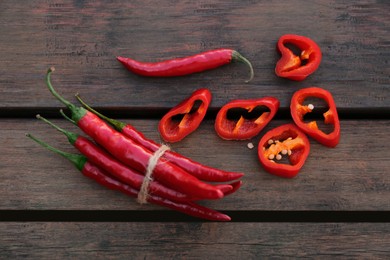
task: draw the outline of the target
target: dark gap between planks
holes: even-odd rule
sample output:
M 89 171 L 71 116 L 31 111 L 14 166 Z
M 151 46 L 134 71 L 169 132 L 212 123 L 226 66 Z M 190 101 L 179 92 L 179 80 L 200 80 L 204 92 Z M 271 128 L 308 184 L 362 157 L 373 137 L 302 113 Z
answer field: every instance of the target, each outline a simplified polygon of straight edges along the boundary
M 162 210 L 148 211 L 106 210 L 0 210 L 0 222 L 94 222 L 211 222 L 209 221 L 192 217 L 173 211 Z M 390 211 L 223 211 L 232 218 L 231 222 L 303 222 L 351 222 L 388 223 L 390 219 Z
M 93 107 L 99 112 L 109 117 L 116 119 L 124 119 L 128 118 L 139 119 L 161 119 L 169 110 L 169 108 L 111 108 Z M 339 108 L 338 112 L 340 120 L 355 120 L 390 119 L 390 108 Z M 0 118 L 35 118 L 36 114 L 40 114 L 48 118 L 63 118 L 59 112 L 60 108 L 41 108 L 37 107 L 27 108 L 13 108 L 9 107 L 0 109 Z M 291 119 L 290 111 L 289 108 L 280 108 L 274 119 Z M 214 120 L 220 108 L 209 108 L 209 109 L 205 118 L 208 120 Z M 313 119 L 323 119 L 322 114 L 313 112 L 310 118 Z M 65 113 L 69 115 L 69 111 L 65 108 L 61 108 L 65 111 Z M 320 108 L 318 111 L 322 111 Z

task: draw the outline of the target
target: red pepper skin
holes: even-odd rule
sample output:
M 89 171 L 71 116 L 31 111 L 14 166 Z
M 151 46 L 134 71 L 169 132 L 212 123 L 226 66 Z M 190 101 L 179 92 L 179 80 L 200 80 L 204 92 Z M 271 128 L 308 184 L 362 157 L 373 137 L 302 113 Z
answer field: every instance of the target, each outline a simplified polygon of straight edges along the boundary
M 279 100 L 273 97 L 263 97 L 265 98 L 242 100 L 234 100 L 226 104 L 221 108 L 216 117 L 215 124 L 215 130 L 218 135 L 223 139 L 228 140 L 244 140 L 249 139 L 255 136 L 269 123 L 276 113 L 278 109 L 280 104 Z M 262 113 L 258 118 L 254 119 L 246 119 L 242 115 L 238 121 L 228 119 L 227 114 L 230 109 L 242 108 L 250 112 L 260 106 L 265 106 L 271 111 Z
M 232 62 L 233 61 L 238 61 L 246 63 L 249 67 L 251 71 L 251 76 L 249 82 L 253 77 L 253 69 L 251 64 L 249 61 L 236 51 L 231 49 L 216 49 L 190 56 L 179 58 L 166 60 L 159 62 L 142 62 L 129 58 L 121 57 L 117 57 L 117 60 L 121 62 L 126 68 L 136 74 L 149 77 L 169 77 L 182 76 L 213 69 Z
M 78 120 L 75 120 L 80 128 L 82 130 L 110 153 L 116 158 L 128 166 L 140 172 L 145 172 L 150 158 L 153 154 L 144 148 L 122 134 L 116 131 L 109 126 L 98 117 L 91 112 L 87 111 L 85 115 Z M 202 182 L 179 167 L 171 163 L 164 158 L 160 158 L 155 167 L 153 173 L 153 178 L 164 185 L 171 188 L 200 199 L 218 199 L 224 196 L 222 191 L 213 186 L 206 183 Z
M 280 37 L 277 44 L 277 48 L 281 55 L 280 59 L 276 65 L 275 72 L 277 76 L 297 81 L 301 81 L 317 70 L 320 64 L 322 57 L 322 53 L 319 46 L 314 41 L 309 38 L 302 36 L 291 34 L 287 34 Z M 290 49 L 286 47 L 286 44 L 291 44 L 299 48 L 301 52 L 300 56 L 295 55 Z M 306 62 L 306 64 L 302 64 L 302 60 Z
M 213 182 L 226 182 L 239 179 L 245 174 L 241 173 L 235 172 L 230 172 L 210 167 L 204 165 L 194 161 L 178 153 L 171 151 L 166 151 L 163 156 L 168 160 L 173 163 L 189 172 L 192 175 L 201 180 Z M 157 151 L 161 145 L 156 143 L 152 140 L 147 138 L 133 126 L 129 124 L 124 123 L 111 118 L 106 117 L 92 108 L 87 104 L 77 95 L 76 96 L 78 99 L 87 109 L 106 121 L 110 123 L 115 129 L 150 151 L 153 152 Z
M 215 182 L 225 182 L 240 179 L 244 174 L 242 173 L 225 171 L 204 165 L 201 164 L 181 155 L 181 154 L 172 151 L 168 151 L 162 156 L 174 164 L 186 170 L 192 175 L 197 178 L 201 180 Z M 123 129 L 122 133 L 135 141 L 146 148 L 153 152 L 159 149 L 160 145 L 151 140 L 147 139 L 131 125 L 127 125 Z
M 137 189 L 141 187 L 144 177 L 143 175 L 135 170 L 128 167 L 119 162 L 110 155 L 87 139 L 79 135 L 74 144 L 75 147 L 92 162 L 96 165 L 100 167 L 123 182 L 128 184 Z M 198 198 L 189 196 L 184 193 L 179 192 L 173 189 L 168 188 L 162 185 L 158 181 L 150 182 L 149 188 L 149 192 L 152 194 L 176 201 L 185 201 L 194 200 Z
M 230 217 L 217 211 L 201 206 L 192 202 L 180 202 L 174 201 L 151 194 L 148 196 L 147 201 L 151 203 L 169 208 L 186 214 L 191 216 L 214 221 L 229 221 L 232 219 Z M 83 175 L 90 178 L 94 180 L 100 184 L 108 188 L 113 190 L 117 190 L 123 193 L 132 197 L 137 197 L 139 190 L 134 188 L 115 179 L 111 177 L 99 168 L 87 161 L 84 166 L 82 170 Z
M 280 177 L 289 178 L 295 177 L 303 166 L 310 152 L 310 144 L 308 139 L 302 131 L 293 124 L 285 124 L 269 131 L 260 139 L 258 147 L 258 154 L 259 160 L 265 170 L 270 173 Z M 282 154 L 288 156 L 290 164 L 278 163 L 279 160 L 272 158 Z M 272 144 L 269 144 L 270 140 L 272 140 Z
M 118 180 L 114 177 L 92 163 L 84 156 L 82 155 L 67 153 L 57 149 L 45 143 L 29 134 L 27 136 L 48 149 L 64 157 L 73 163 L 78 170 L 85 176 L 94 180 L 98 183 L 110 189 L 119 191 L 132 197 L 138 197 L 139 190 Z M 231 221 L 230 217 L 214 210 L 201 206 L 192 202 L 179 202 L 160 197 L 155 194 L 151 194 L 147 197 L 147 201 L 151 203 L 167 207 L 192 216 L 215 221 Z
M 207 89 L 203 88 L 195 91 L 187 98 L 174 107 L 166 114 L 163 117 L 160 121 L 158 127 L 160 134 L 164 141 L 172 143 L 180 141 L 187 136 L 193 132 L 197 129 L 204 118 L 207 112 L 207 110 L 211 102 L 212 97 L 211 92 Z M 200 105 L 195 112 L 191 111 L 194 106 L 196 101 L 201 101 Z M 183 116 L 180 122 L 176 122 L 173 118 L 178 115 Z
M 340 124 L 336 106 L 332 94 L 328 91 L 318 87 L 311 87 L 302 89 L 295 92 L 293 96 L 291 101 L 290 108 L 291 114 L 294 121 L 297 126 L 308 135 L 320 143 L 328 147 L 335 147 L 339 143 L 340 137 Z M 329 108 L 323 115 L 325 124 L 332 124 L 334 127 L 331 133 L 327 134 L 318 128 L 316 121 L 305 123 L 303 119 L 306 114 L 312 112 L 312 111 L 308 106 L 303 104 L 304 100 L 309 97 L 313 97 L 323 99 L 327 104 Z

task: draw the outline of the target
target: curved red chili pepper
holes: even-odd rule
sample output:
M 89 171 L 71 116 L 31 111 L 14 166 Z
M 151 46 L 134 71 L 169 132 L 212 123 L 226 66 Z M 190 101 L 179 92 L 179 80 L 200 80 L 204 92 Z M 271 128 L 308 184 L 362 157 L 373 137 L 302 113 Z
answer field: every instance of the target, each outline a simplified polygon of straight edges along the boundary
M 199 126 L 206 114 L 212 98 L 210 91 L 207 89 L 203 88 L 197 90 L 193 92 L 191 96 L 187 98 L 177 105 L 170 110 L 163 117 L 160 121 L 158 127 L 161 137 L 167 142 L 171 142 L 171 143 L 180 141 L 187 136 L 196 130 Z M 195 106 L 195 102 L 201 102 L 199 106 L 200 107 L 196 107 L 196 111 L 192 111 Z M 181 116 L 182 117 L 179 122 L 173 119 L 177 116 Z
M 303 166 L 310 152 L 310 144 L 308 139 L 302 131 L 293 124 L 285 124 L 268 131 L 260 140 L 258 146 L 258 157 L 262 165 L 266 171 L 277 176 L 287 178 L 291 178 L 295 177 Z M 289 163 L 282 163 L 283 156 L 288 157 Z
M 250 69 L 250 78 L 247 82 L 253 79 L 254 73 L 251 63 L 246 58 L 236 51 L 231 49 L 215 49 L 217 50 L 212 50 L 186 57 L 166 60 L 159 62 L 141 62 L 130 58 L 120 57 L 116 57 L 127 69 L 139 75 L 153 77 L 170 77 L 187 75 L 208 70 L 213 69 L 232 62 L 233 61 L 239 61 L 248 65 Z
M 140 172 L 146 172 L 150 157 L 154 154 L 122 134 L 116 131 L 108 125 L 97 116 L 81 107 L 77 107 L 59 95 L 54 89 L 49 79 L 54 68 L 50 68 L 46 76 L 46 82 L 49 89 L 56 98 L 68 107 L 72 114 L 72 119 L 80 128 L 83 131 L 103 147 L 117 159 L 130 167 Z M 224 196 L 223 192 L 217 188 L 209 184 L 202 182 L 181 168 L 171 163 L 164 158 L 160 158 L 157 163 L 153 171 L 153 177 L 158 181 L 167 186 L 199 199 L 218 199 Z
M 85 156 L 63 152 L 41 141 L 29 134 L 26 135 L 41 145 L 52 151 L 57 153 L 71 161 L 81 172 L 85 176 L 94 180 L 98 183 L 110 189 L 119 191 L 132 197 L 137 197 L 140 189 L 136 189 L 116 179 L 106 172 L 89 161 Z M 192 216 L 215 221 L 231 221 L 230 217 L 217 211 L 201 206 L 192 202 L 178 202 L 163 198 L 154 194 L 150 194 L 147 199 L 148 202 L 175 210 L 186 214 Z
M 290 34 L 287 34 L 280 37 L 277 44 L 277 48 L 281 55 L 281 59 L 277 62 L 275 70 L 276 75 L 280 77 L 287 78 L 292 80 L 301 81 L 311 74 L 317 70 L 320 64 L 322 58 L 322 54 L 320 48 L 314 41 L 309 38 L 302 36 Z M 295 55 L 292 50 L 287 47 L 286 48 L 286 44 L 291 44 L 297 47 L 301 50 L 300 56 Z
M 317 87 L 310 87 L 308 88 L 302 89 L 295 92 L 291 100 L 290 109 L 293 120 L 300 129 L 323 145 L 330 147 L 335 147 L 339 143 L 340 137 L 340 124 L 339 120 L 336 106 L 333 98 L 331 93 L 324 89 Z M 327 104 L 329 108 L 323 115 L 324 117 L 324 123 L 333 125 L 333 131 L 330 133 L 326 133 L 319 129 L 316 121 L 312 121 L 308 123 L 304 123 L 304 116 L 308 113 L 313 112 L 314 106 L 313 104 L 305 105 L 303 104 L 305 100 L 310 97 L 313 97 L 323 99 Z
M 267 125 L 277 112 L 280 103 L 279 100 L 273 97 L 263 97 L 265 98 L 242 100 L 235 100 L 231 101 L 223 106 L 218 113 L 216 117 L 215 124 L 215 129 L 218 135 L 222 138 L 228 140 L 242 140 L 249 139 L 255 136 Z M 241 115 L 238 121 L 234 120 L 230 120 L 227 115 L 230 110 L 240 108 L 244 109 L 249 113 L 261 106 L 266 106 L 269 110 L 269 112 L 264 112 L 256 118 L 248 119 Z

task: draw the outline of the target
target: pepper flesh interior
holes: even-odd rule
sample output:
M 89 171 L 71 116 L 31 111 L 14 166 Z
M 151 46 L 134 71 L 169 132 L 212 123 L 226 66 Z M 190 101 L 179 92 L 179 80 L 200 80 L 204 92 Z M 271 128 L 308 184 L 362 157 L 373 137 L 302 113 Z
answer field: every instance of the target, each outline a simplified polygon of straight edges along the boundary
M 249 129 L 255 128 L 259 125 L 263 124 L 269 116 L 270 112 L 269 108 L 265 106 L 260 105 L 258 106 L 249 106 L 245 108 L 232 108 L 227 111 L 227 119 L 225 123 L 233 133 L 245 132 Z M 236 119 L 238 114 L 240 119 L 236 120 Z
M 194 102 L 189 106 L 188 106 L 186 110 L 181 113 L 178 114 L 171 117 L 168 121 L 169 128 L 167 128 L 167 132 L 174 134 L 175 133 L 181 128 L 186 128 L 192 122 L 193 118 L 194 118 L 204 110 L 204 102 L 201 100 L 194 100 Z
M 272 160 L 279 155 L 283 155 L 282 151 L 288 151 L 287 156 L 289 157 L 289 161 L 293 166 L 299 162 L 300 155 L 303 151 L 305 143 L 303 139 L 290 131 L 284 131 L 281 135 L 273 137 L 274 138 L 269 139 L 269 144 L 268 142 L 264 144 L 263 151 L 264 157 L 269 158 L 267 159 Z
M 301 118 L 306 124 L 310 129 L 317 130 L 327 134 L 331 133 L 334 129 L 333 125 L 334 123 L 334 113 L 330 109 L 325 101 L 318 98 L 306 98 L 301 100 L 300 99 L 300 103 L 297 107 L 299 114 Z M 311 119 L 318 117 L 322 113 L 324 120 L 319 122 Z M 312 105 L 312 103 L 319 103 L 319 105 Z M 307 101 L 310 99 L 310 103 Z M 314 114 L 311 117 L 310 114 Z M 316 108 L 319 106 L 321 108 Z M 313 110 L 316 109 L 316 112 Z M 309 107 L 312 106 L 313 108 Z

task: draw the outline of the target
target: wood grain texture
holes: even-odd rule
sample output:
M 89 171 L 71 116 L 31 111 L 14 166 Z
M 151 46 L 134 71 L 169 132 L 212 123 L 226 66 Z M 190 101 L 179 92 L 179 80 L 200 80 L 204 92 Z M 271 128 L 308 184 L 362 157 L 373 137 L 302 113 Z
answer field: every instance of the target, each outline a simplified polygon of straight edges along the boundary
M 69 98 L 76 92 L 88 97 L 93 97 L 92 105 L 113 108 L 169 108 L 198 87 L 208 87 L 214 95 L 212 107 L 219 107 L 233 98 L 250 98 L 271 95 L 280 99 L 282 107 L 287 107 L 292 93 L 299 88 L 315 85 L 328 89 L 332 92 L 340 109 L 379 108 L 388 113 L 390 92 L 389 64 L 390 20 L 388 15 L 390 8 L 386 1 L 363 0 L 359 1 L 312 1 L 308 3 L 296 0 L 286 2 L 270 1 L 160 1 L 157 9 L 153 1 L 38 1 L 18 2 L 7 0 L 0 2 L 0 25 L 0 45 L 2 52 L 0 59 L 1 108 L 15 108 L 58 107 L 59 103 L 54 100 L 44 86 L 44 74 L 49 66 L 58 68 L 53 80 L 59 91 Z M 209 72 L 171 79 L 153 79 L 136 76 L 125 70 L 115 59 L 118 54 L 145 61 L 158 61 L 169 58 L 185 56 L 220 47 L 235 48 L 252 61 L 256 76 L 252 83 L 244 84 L 249 72 L 243 64 L 232 64 Z M 275 49 L 277 38 L 286 33 L 294 33 L 308 36 L 317 41 L 323 52 L 323 60 L 319 70 L 305 81 L 299 83 L 277 78 L 273 71 L 279 57 Z
M 41 0 L 23 1 L 1 0 L 0 5 L 0 232 L 0 258 L 60 259 L 65 258 L 90 259 L 158 259 L 162 258 L 199 259 L 323 258 L 384 259 L 390 255 L 390 227 L 387 219 L 377 224 L 377 217 L 389 216 L 390 200 L 388 131 L 390 126 L 390 5 L 384 0 L 272 1 L 250 0 L 237 1 L 175 0 L 153 1 L 85 0 Z M 231 213 L 235 222 L 222 224 L 182 218 L 161 207 L 137 204 L 134 199 L 107 189 L 82 176 L 70 163 L 27 139 L 24 135 L 28 131 L 58 148 L 71 152 L 75 151 L 61 134 L 33 118 L 36 113 L 55 118 L 54 123 L 77 132 L 76 128 L 58 117 L 58 109 L 63 107 L 48 91 L 44 82 L 46 70 L 52 65 L 57 69 L 52 78 L 54 86 L 66 98 L 75 102 L 74 94 L 78 92 L 88 103 L 115 118 L 123 117 L 150 138 L 158 141 L 157 123 L 163 114 L 198 88 L 207 87 L 214 95 L 208 116 L 197 131 L 182 141 L 172 145 L 172 149 L 197 161 L 215 167 L 245 173 L 243 187 L 236 193 L 219 201 L 201 201 L 203 205 Z M 289 110 L 290 98 L 296 90 L 311 86 L 323 87 L 332 93 L 341 116 L 342 139 L 336 149 L 329 149 L 311 140 L 311 154 L 298 177 L 291 180 L 280 179 L 265 172 L 258 162 L 256 149 L 247 149 L 247 142 L 222 141 L 214 132 L 213 122 L 216 111 L 229 100 L 273 96 L 281 101 L 281 112 L 259 136 L 250 141 L 256 145 L 261 135 L 271 128 L 290 121 Z M 246 85 L 248 70 L 245 65 L 236 63 L 202 73 L 176 78 L 144 78 L 128 72 L 114 57 L 121 55 L 144 61 L 155 61 L 184 56 L 222 47 L 235 49 L 249 59 L 254 67 L 255 79 Z M 316 41 L 324 54 L 319 70 L 302 82 L 295 82 L 275 77 L 274 68 L 279 56 L 276 50 L 277 38 L 286 33 L 305 35 Z M 324 212 L 328 219 L 317 224 L 318 215 Z M 285 220 L 271 218 L 280 215 L 295 215 Z M 307 223 L 295 218 L 301 214 L 307 217 Z M 328 223 L 333 214 L 337 215 L 335 223 Z M 109 214 L 121 214 L 126 215 L 111 219 Z M 100 219 L 87 214 L 104 214 Z M 361 210 L 372 215 L 367 220 Z M 261 218 L 268 214 L 271 223 Z
M 0 223 L 0 249 L 4 258 L 18 258 L 27 257 L 31 259 L 63 258 L 102 259 L 202 259 L 206 258 L 219 259 L 232 259 L 289 258 L 305 257 L 319 259 L 340 258 L 355 259 L 359 258 L 372 259 L 385 259 L 390 253 L 390 226 L 386 224 L 357 223 L 355 224 L 339 223 L 237 223 L 224 224 L 216 223 L 59 223 Z
M 244 172 L 244 185 L 238 192 L 219 201 L 206 201 L 201 203 L 220 210 L 390 210 L 390 184 L 388 176 L 389 162 L 389 154 L 386 142 L 390 122 L 386 120 L 364 121 L 341 121 L 342 136 L 340 144 L 334 149 L 327 148 L 311 140 L 311 153 L 301 173 L 294 179 L 284 179 L 271 175 L 264 171 L 258 161 L 256 148 L 251 150 L 246 146 L 249 141 L 236 142 L 222 140 L 215 134 L 211 119 L 203 122 L 198 130 L 181 142 L 172 145 L 172 149 L 201 163 L 226 170 Z M 55 209 L 78 210 L 86 209 L 103 210 L 119 209 L 124 210 L 147 210 L 161 209 L 150 205 L 140 206 L 133 199 L 99 186 L 83 176 L 66 160 L 30 141 L 24 134 L 29 132 L 58 148 L 68 151 L 76 152 L 68 143 L 64 136 L 37 119 L 23 120 L 2 119 L 0 123 L 0 138 L 2 158 L 0 162 L 0 209 Z M 157 120 L 123 120 L 130 122 L 151 139 L 158 141 Z M 251 141 L 256 146 L 262 133 L 287 121 L 274 120 L 259 136 Z M 64 121 L 56 119 L 52 121 L 69 130 L 77 131 L 77 128 Z

